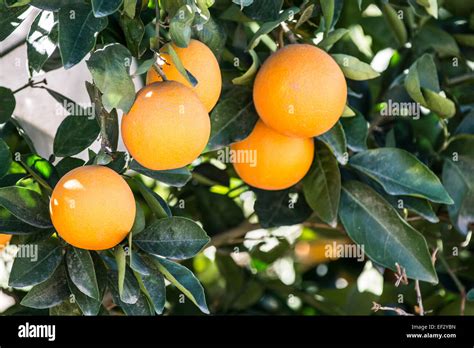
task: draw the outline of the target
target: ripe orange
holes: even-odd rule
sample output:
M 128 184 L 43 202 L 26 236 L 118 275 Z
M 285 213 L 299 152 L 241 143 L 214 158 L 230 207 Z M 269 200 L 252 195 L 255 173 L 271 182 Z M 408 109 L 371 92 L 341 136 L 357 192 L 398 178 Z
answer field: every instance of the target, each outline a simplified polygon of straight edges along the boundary
M 209 113 L 217 102 L 221 92 L 222 82 L 221 74 L 218 62 L 212 51 L 204 44 L 197 40 L 191 40 L 187 48 L 181 48 L 174 45 L 172 46 L 179 57 L 183 65 L 197 80 L 198 84 L 194 88 L 176 68 L 173 64 L 171 57 L 167 53 L 167 45 L 163 46 L 160 52 L 162 56 L 166 61 L 166 64 L 162 67 L 163 71 L 168 79 L 183 83 L 187 86 L 192 87 L 206 108 Z M 152 67 L 147 74 L 147 84 L 163 80 Z
M 12 237 L 12 235 L 8 234 L 0 234 L 0 249 L 4 248 L 11 239 Z
M 55 187 L 50 200 L 50 214 L 55 229 L 64 240 L 76 247 L 91 250 L 104 250 L 115 246 L 127 236 L 134 222 L 136 209 L 134 196 L 128 185 L 122 177 L 111 169 L 103 166 L 90 165 L 74 169 L 61 178 Z
M 334 126 L 342 114 L 346 103 L 347 89 L 345 78 L 340 68 L 330 55 L 318 48 L 307 44 L 293 44 L 280 49 L 269 57 L 261 67 L 256 77 L 253 90 L 254 104 L 259 115 L 266 124 L 282 134 L 299 137 L 312 137 L 324 133 Z
M 252 186 L 263 189 L 270 190 L 278 190 L 287 188 L 295 184 L 303 178 L 309 169 L 312 163 L 314 152 L 314 141 L 310 138 L 300 138 L 288 137 L 279 133 L 268 127 L 263 122 L 258 121 L 253 131 L 247 138 L 240 142 L 231 145 L 231 150 L 235 160 L 234 167 L 236 171 L 243 181 Z M 256 161 L 249 160 L 253 157 Z
M 140 90 L 132 107 L 128 114 L 124 115 L 121 127 L 124 144 L 130 153 L 141 165 L 153 170 L 164 170 L 180 168 L 190 163 L 199 156 L 207 144 L 210 134 L 210 120 L 205 108 L 195 93 L 189 88 L 178 82 L 169 81 L 150 84 Z

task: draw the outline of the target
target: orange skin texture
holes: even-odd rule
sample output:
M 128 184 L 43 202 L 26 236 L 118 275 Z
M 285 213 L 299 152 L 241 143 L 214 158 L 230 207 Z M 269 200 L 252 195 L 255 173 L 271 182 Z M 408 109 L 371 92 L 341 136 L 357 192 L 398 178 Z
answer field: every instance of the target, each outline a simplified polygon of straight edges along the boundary
M 231 150 L 235 150 L 237 154 L 241 150 L 249 151 L 256 150 L 256 165 L 254 166 L 250 163 L 234 163 L 234 168 L 243 181 L 254 187 L 267 190 L 280 190 L 290 187 L 300 181 L 308 171 L 312 163 L 314 154 L 314 143 L 312 138 L 302 138 L 288 137 L 279 133 L 268 127 L 262 121 L 258 121 L 253 131 L 247 138 L 240 142 L 231 145 Z M 242 154 L 246 152 L 240 152 Z
M 59 235 L 67 242 L 78 248 L 93 250 L 102 250 L 114 247 L 126 237 L 133 226 L 136 208 L 133 194 L 130 188 L 123 178 L 112 169 L 102 166 L 91 165 L 77 168 L 64 175 L 54 188 L 50 201 L 50 213 L 53 224 Z
M 332 57 L 319 48 L 306 44 L 293 44 L 284 47 L 270 56 L 261 67 L 256 77 L 253 92 L 254 104 L 259 115 L 266 124 L 282 134 L 298 137 L 313 137 L 323 134 L 336 124 L 343 112 L 347 97 L 347 87 L 344 75 L 339 67 Z
M 146 86 L 140 90 L 132 107 L 128 114 L 124 115 L 121 126 L 122 136 L 125 146 L 136 161 L 145 167 L 154 170 L 166 170 L 180 168 L 194 161 L 204 149 L 209 139 L 210 133 L 210 118 L 204 106 L 192 89 L 174 81 L 154 83 Z
M 11 239 L 12 237 L 12 235 L 6 234 L 0 234 L 0 249 L 4 248 Z
M 210 112 L 217 102 L 221 93 L 222 83 L 222 78 L 218 62 L 212 51 L 204 44 L 197 40 L 191 40 L 187 48 L 182 48 L 172 45 L 183 65 L 197 80 L 198 84 L 193 87 L 181 73 L 176 68 L 173 64 L 171 57 L 167 53 L 167 44 L 160 51 L 161 56 L 165 59 L 166 63 L 161 67 L 167 78 L 167 79 L 179 82 L 193 89 L 205 106 L 207 111 Z M 147 72 L 146 84 L 162 81 L 161 76 L 152 68 Z

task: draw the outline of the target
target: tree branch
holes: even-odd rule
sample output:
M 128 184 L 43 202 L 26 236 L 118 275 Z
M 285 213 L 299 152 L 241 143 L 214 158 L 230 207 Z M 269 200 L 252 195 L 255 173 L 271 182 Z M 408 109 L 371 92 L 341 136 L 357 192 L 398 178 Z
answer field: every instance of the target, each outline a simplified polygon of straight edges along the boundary
M 257 229 L 261 228 L 260 224 L 251 223 L 246 220 L 243 223 L 236 227 L 213 237 L 212 238 L 208 246 L 213 246 L 218 247 L 231 244 L 235 240 L 244 236 L 248 232 Z
M 454 282 L 460 293 L 461 298 L 460 315 L 464 315 L 465 310 L 466 296 L 466 291 L 464 286 L 459 279 L 455 273 L 451 268 L 446 260 L 442 254 L 440 253 L 438 257 L 438 258 L 441 262 L 443 266 Z

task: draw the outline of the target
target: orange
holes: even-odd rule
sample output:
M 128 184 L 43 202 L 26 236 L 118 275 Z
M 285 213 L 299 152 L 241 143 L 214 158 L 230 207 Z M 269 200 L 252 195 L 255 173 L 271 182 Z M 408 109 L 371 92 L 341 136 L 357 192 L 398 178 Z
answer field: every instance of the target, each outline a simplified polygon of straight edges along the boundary
M 124 239 L 130 231 L 134 222 L 136 209 L 134 196 L 128 185 L 122 177 L 110 168 L 102 166 L 91 165 L 74 169 L 62 177 L 54 188 L 50 201 L 50 213 L 53 224 L 59 235 L 67 242 L 78 248 L 93 250 L 102 250 L 112 248 Z
M 254 104 L 259 115 L 266 124 L 282 134 L 298 137 L 313 137 L 324 133 L 334 126 L 342 114 L 346 103 L 347 89 L 345 78 L 340 68 L 330 55 L 318 48 L 307 44 L 293 44 L 285 47 L 272 54 L 263 64 L 256 77 L 253 90 Z
M 217 102 L 221 93 L 222 79 L 218 62 L 212 51 L 204 44 L 197 40 L 191 40 L 187 48 L 181 48 L 174 45 L 172 47 L 176 52 L 186 70 L 190 72 L 198 81 L 197 85 L 193 87 L 183 75 L 178 71 L 173 63 L 171 58 L 167 53 L 167 45 L 163 46 L 160 52 L 166 62 L 162 69 L 168 79 L 182 83 L 192 88 L 205 106 L 207 111 L 210 112 Z M 147 74 L 147 84 L 163 80 L 152 67 Z
M 285 136 L 275 131 L 268 127 L 262 122 L 258 121 L 253 131 L 247 138 L 240 142 L 231 145 L 234 167 L 241 179 L 251 186 L 268 190 L 278 190 L 287 188 L 295 184 L 303 178 L 309 169 L 312 163 L 314 152 L 314 141 L 310 138 L 298 138 Z
M 1 249 L 6 246 L 9 241 L 11 240 L 12 236 L 13 235 L 7 234 L 0 234 L 0 249 Z
M 135 160 L 143 166 L 153 170 L 164 170 L 180 168 L 190 163 L 199 156 L 207 144 L 210 134 L 210 120 L 207 111 L 195 93 L 189 88 L 178 82 L 170 81 L 150 84 L 140 90 L 133 105 L 128 114 L 124 115 L 121 127 L 123 140 L 126 147 Z

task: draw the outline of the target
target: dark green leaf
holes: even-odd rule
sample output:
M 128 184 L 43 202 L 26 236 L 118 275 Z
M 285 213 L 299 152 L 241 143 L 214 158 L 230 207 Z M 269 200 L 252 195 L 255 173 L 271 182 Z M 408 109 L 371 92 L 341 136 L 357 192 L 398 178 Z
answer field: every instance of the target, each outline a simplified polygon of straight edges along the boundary
M 269 22 L 264 23 L 257 31 L 249 42 L 248 49 L 253 49 L 259 44 L 261 36 L 269 33 L 283 22 L 292 19 L 294 15 L 298 13 L 301 10 L 297 7 L 291 7 L 282 12 L 276 20 Z
M 0 205 L 4 207 L 19 219 L 33 226 L 41 228 L 47 228 L 52 227 L 48 207 L 40 195 L 36 192 L 22 187 L 13 186 L 9 187 L 0 188 Z
M 312 211 L 306 202 L 302 193 L 289 189 L 278 191 L 268 191 L 256 189 L 253 189 L 256 195 L 256 201 L 254 207 L 256 213 L 259 219 L 260 224 L 265 228 L 294 225 L 303 222 L 311 215 Z
M 213 52 L 217 58 L 221 57 L 225 47 L 226 38 L 227 38 L 226 32 L 222 25 L 211 17 L 209 20 L 201 26 L 196 26 L 196 29 L 194 30 L 195 34 L 199 40 L 207 45 Z
M 251 18 L 258 21 L 270 21 L 278 19 L 283 4 L 283 0 L 259 0 L 255 1 L 249 6 L 244 9 L 244 13 Z
M 140 57 L 143 53 L 146 48 L 142 45 L 142 41 L 145 34 L 145 27 L 140 17 L 131 18 L 125 14 L 120 15 L 120 25 L 125 35 L 127 46 L 130 50 L 133 56 Z
M 343 185 L 339 215 L 346 231 L 353 241 L 364 247 L 365 253 L 375 262 L 394 271 L 397 263 L 406 270 L 406 274 L 410 278 L 435 283 L 439 282 L 433 266 L 426 242 L 423 236 L 400 217 L 394 208 L 389 205 L 381 196 L 368 186 L 356 181 L 350 181 Z
M 0 207 L 0 231 L 7 231 L 11 234 L 25 234 L 36 233 L 42 231 L 46 231 L 30 225 L 18 219 L 14 216 L 7 210 L 4 208 Z
M 364 117 L 359 111 L 355 110 L 355 117 L 349 117 L 341 118 L 340 122 L 342 124 L 347 142 L 347 147 L 353 151 L 356 152 L 367 150 L 367 140 L 369 124 Z
M 147 187 L 139 180 L 134 180 L 135 184 L 137 185 L 140 192 L 143 197 L 151 210 L 155 215 L 158 219 L 167 217 L 171 216 L 171 212 L 166 202 L 155 192 Z
M 166 299 L 166 290 L 165 283 L 163 275 L 156 270 L 156 268 L 149 266 L 149 275 L 142 275 L 141 278 L 143 286 L 142 290 L 148 298 L 153 305 L 154 309 L 157 314 L 162 314 L 165 305 Z
M 60 178 L 73 169 L 77 168 L 84 165 L 85 164 L 84 160 L 78 158 L 70 157 L 65 157 L 58 162 L 55 167 L 57 172 Z
M 0 87 L 0 103 L 2 106 L 0 109 L 0 124 L 8 121 L 12 115 L 16 106 L 16 100 L 12 90 L 9 89 L 4 87 Z
M 0 3 L 0 42 L 5 40 L 23 21 L 27 17 L 25 13 L 29 6 L 25 6 L 9 8 L 5 5 L 2 0 Z
M 137 161 L 131 161 L 129 168 L 139 173 L 159 181 L 174 187 L 181 187 L 185 185 L 191 178 L 191 174 L 189 170 L 185 167 L 177 169 L 170 170 L 156 171 L 150 170 L 141 166 Z
M 312 166 L 303 181 L 303 189 L 304 195 L 308 204 L 323 221 L 334 227 L 337 225 L 337 218 L 341 187 L 341 178 L 337 161 L 327 146 L 324 143 L 320 142 L 316 145 L 314 161 Z
M 87 61 L 87 64 L 96 85 L 103 94 L 102 99 L 104 107 L 108 110 L 115 108 L 128 112 L 132 105 L 135 99 L 135 88 L 130 75 L 130 67 L 132 60 L 131 55 L 127 48 L 117 43 L 108 45 L 102 49 L 95 51 Z
M 357 58 L 349 55 L 343 54 L 333 54 L 331 55 L 338 64 L 346 77 L 353 80 L 364 80 L 373 79 L 381 75 L 374 70 L 370 65 L 366 63 L 361 61 Z
M 191 26 L 193 22 L 194 18 L 194 12 L 191 6 L 185 5 L 180 8 L 173 17 L 170 21 L 170 25 L 169 32 L 171 39 L 176 46 L 181 47 L 187 47 L 191 38 Z
M 403 21 L 399 16 L 396 10 L 388 3 L 383 3 L 382 8 L 382 12 L 392 32 L 400 45 L 406 44 L 407 38 L 407 31 Z
M 44 308 L 49 308 L 59 304 L 68 298 L 70 294 L 67 282 L 67 277 L 65 265 L 61 264 L 49 279 L 44 282 L 34 286 L 21 301 L 21 305 L 33 308 L 43 309 Z
M 114 303 L 121 307 L 125 314 L 129 316 L 148 316 L 153 315 L 153 310 L 149 304 L 145 295 L 140 290 L 137 294 L 137 299 L 135 303 L 131 304 L 122 301 L 120 298 L 117 287 L 117 283 L 113 279 L 109 279 L 109 285 L 113 297 Z
M 89 251 L 71 246 L 71 247 L 67 249 L 66 256 L 66 262 L 69 276 L 76 287 L 82 292 L 88 296 L 93 298 L 99 301 L 99 290 L 93 261 Z
M 336 43 L 341 39 L 349 32 L 347 29 L 339 28 L 332 31 L 318 44 L 318 46 L 326 51 L 329 51 L 333 46 Z
M 206 150 L 210 151 L 215 150 L 244 139 L 251 133 L 258 119 L 258 116 L 253 105 L 252 98 L 250 91 L 245 88 L 240 87 L 236 87 L 221 99 L 211 113 L 211 135 Z
M 9 171 L 12 160 L 12 158 L 10 150 L 8 146 L 4 141 L 4 140 L 0 138 L 0 178 L 2 177 Z
M 18 288 L 35 285 L 44 281 L 51 276 L 63 259 L 62 249 L 57 240 L 47 239 L 39 243 L 23 245 L 21 251 L 17 256 L 14 261 L 10 275 L 9 282 L 9 286 Z
M 326 143 L 337 158 L 338 162 L 344 165 L 347 163 L 348 157 L 347 149 L 346 136 L 343 128 L 340 122 L 338 122 L 328 131 L 318 137 L 318 139 Z
M 454 38 L 450 34 L 443 30 L 435 26 L 431 25 L 424 25 L 418 33 L 413 40 L 413 46 L 416 50 L 416 54 L 419 55 L 423 54 L 426 50 L 433 50 L 441 57 L 446 57 L 459 56 L 460 54 L 459 48 Z
M 31 76 L 38 74 L 42 71 L 42 67 L 55 50 L 57 46 L 58 36 L 58 31 L 57 20 L 52 12 L 42 11 L 36 17 L 30 28 L 27 39 L 27 51 L 29 71 Z
M 96 40 L 96 33 L 102 31 L 107 25 L 107 18 L 95 18 L 90 5 L 82 3 L 62 7 L 59 11 L 59 45 L 62 61 L 65 69 L 68 69 L 80 62 L 94 47 Z
M 130 234 L 135 235 L 141 232 L 145 227 L 145 216 L 142 208 L 140 203 L 136 201 L 136 213 L 134 223 L 130 232 Z
M 134 238 L 134 242 L 142 249 L 146 252 L 174 259 L 186 259 L 192 257 L 204 248 L 210 239 L 202 228 L 198 224 L 191 220 L 183 217 L 170 217 L 157 220 L 150 225 L 136 237 Z
M 177 263 L 161 258 L 155 257 L 156 264 L 162 274 L 198 307 L 203 313 L 209 314 L 209 310 L 207 306 L 203 287 L 191 271 L 185 267 Z
M 124 0 L 92 0 L 92 6 L 95 17 L 104 17 L 112 14 L 117 11 L 120 7 L 123 1 Z
M 362 172 L 382 185 L 387 192 L 393 195 L 406 195 L 425 198 L 435 202 L 447 204 L 452 204 L 453 202 L 436 175 L 430 169 L 411 154 L 404 150 L 395 148 L 379 148 L 381 149 L 368 150 L 357 154 L 352 157 L 350 161 L 351 166 Z
M 64 157 L 74 155 L 82 151 L 91 145 L 97 138 L 100 132 L 100 128 L 96 119 L 85 116 L 80 116 L 70 115 L 65 118 L 59 126 L 54 139 L 53 150 L 55 155 L 59 157 Z

